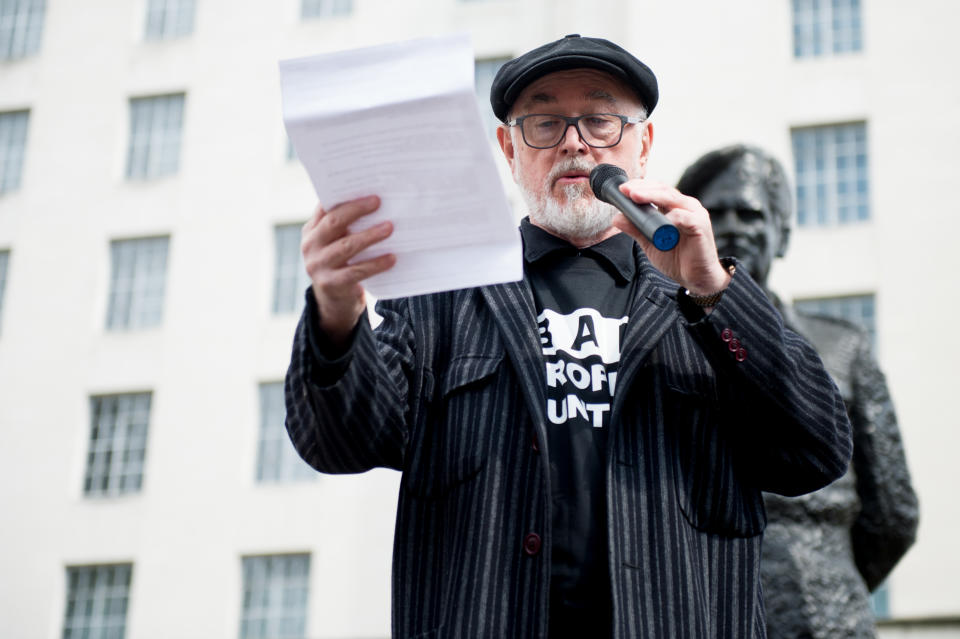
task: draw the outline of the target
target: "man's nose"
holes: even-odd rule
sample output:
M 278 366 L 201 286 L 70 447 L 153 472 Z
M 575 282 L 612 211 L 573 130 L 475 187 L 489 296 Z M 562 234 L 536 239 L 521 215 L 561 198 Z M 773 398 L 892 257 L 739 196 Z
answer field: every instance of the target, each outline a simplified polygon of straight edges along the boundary
M 741 220 L 737 210 L 731 207 L 726 207 L 718 210 L 710 210 L 710 215 L 715 234 L 725 233 L 730 234 L 735 234 L 742 231 Z
M 569 153 L 585 153 L 589 150 L 589 146 L 585 142 L 580 135 L 577 126 L 571 123 L 568 123 L 564 132 L 560 145 L 563 151 Z

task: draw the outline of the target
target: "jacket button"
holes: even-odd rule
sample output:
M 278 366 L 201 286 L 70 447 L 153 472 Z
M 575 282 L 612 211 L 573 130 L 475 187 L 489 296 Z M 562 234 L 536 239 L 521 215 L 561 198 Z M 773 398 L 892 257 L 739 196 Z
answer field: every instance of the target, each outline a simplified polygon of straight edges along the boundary
M 525 536 L 523 543 L 523 549 L 526 554 L 530 556 L 534 556 L 538 554 L 541 548 L 542 542 L 541 537 L 535 533 L 530 533 Z
M 739 348 L 735 354 L 735 358 L 737 362 L 743 362 L 747 357 L 747 352 L 744 348 Z
M 728 343 L 728 348 L 730 352 L 736 353 L 741 347 L 741 343 L 739 339 L 733 337 Z
M 721 339 L 725 342 L 730 342 L 733 337 L 733 331 L 729 328 L 724 328 L 721 333 Z

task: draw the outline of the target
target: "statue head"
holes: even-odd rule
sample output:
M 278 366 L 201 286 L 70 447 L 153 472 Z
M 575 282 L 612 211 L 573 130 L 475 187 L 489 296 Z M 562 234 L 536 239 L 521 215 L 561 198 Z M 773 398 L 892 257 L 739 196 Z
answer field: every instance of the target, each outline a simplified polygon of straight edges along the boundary
M 712 151 L 701 157 L 684 172 L 677 186 L 681 192 L 697 198 L 709 212 L 719 255 L 736 257 L 758 283 L 765 286 L 773 258 L 784 256 L 788 245 L 792 207 L 792 194 L 782 165 L 771 155 L 757 147 L 739 144 Z

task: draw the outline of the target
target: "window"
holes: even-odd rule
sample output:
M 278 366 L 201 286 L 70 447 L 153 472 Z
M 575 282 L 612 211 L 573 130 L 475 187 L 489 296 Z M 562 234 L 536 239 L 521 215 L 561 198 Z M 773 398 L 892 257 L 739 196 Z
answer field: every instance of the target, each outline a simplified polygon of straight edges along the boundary
M 10 250 L 0 250 L 0 325 L 2 325 L 2 315 L 4 295 L 9 259 Z
M 111 241 L 111 279 L 107 320 L 107 330 L 119 330 L 147 328 L 161 324 L 165 283 L 165 273 L 169 239 L 165 237 Z
M 176 173 L 179 166 L 180 142 L 183 123 L 184 94 L 170 95 L 130 99 L 130 138 L 127 167 L 127 178 L 144 179 L 155 178 Z
M 301 18 L 308 18 L 323 17 L 346 16 L 353 12 L 353 0 L 302 0 L 301 9 Z
M 870 605 L 876 619 L 888 619 L 892 616 L 890 615 L 889 596 L 889 589 L 888 585 L 885 581 L 873 591 L 870 596 Z
M 316 472 L 300 458 L 290 440 L 285 427 L 285 404 L 283 383 L 260 384 L 260 429 L 256 477 L 259 482 L 302 480 L 316 478 Z
M 289 639 L 305 637 L 307 601 L 309 584 L 310 557 L 306 554 L 248 557 L 243 558 L 243 598 L 240 639 Z
M 860 0 L 793 0 L 794 57 L 799 58 L 858 51 L 862 48 Z
M 824 226 L 851 223 L 868 220 L 870 216 L 869 197 L 867 136 L 865 122 L 839 125 L 801 128 L 792 130 L 792 142 L 797 185 L 798 226 Z
M 12 112 L 0 113 L 0 194 L 13 191 L 19 188 L 23 163 L 29 115 L 29 111 L 16 111 Z
M 497 72 L 504 63 L 511 59 L 507 57 L 475 60 L 475 83 L 476 97 L 487 134 L 493 136 L 497 126 L 500 122 L 493 113 L 490 103 L 490 92 L 492 84 Z
M 45 10 L 45 0 L 0 0 L 0 60 L 16 60 L 36 53 L 39 49 Z
M 275 249 L 276 255 L 273 306 L 273 313 L 278 314 L 298 312 L 302 309 L 305 290 L 311 283 L 304 266 L 300 249 L 301 235 L 301 225 L 294 224 L 275 226 Z
M 195 0 L 148 0 L 147 7 L 146 36 L 147 40 L 158 40 L 178 38 L 192 33 L 195 9 Z
M 860 326 L 865 329 L 874 345 L 876 340 L 875 303 L 874 294 L 825 298 L 816 298 L 796 300 L 795 305 L 800 311 L 844 319 Z
M 84 493 L 91 496 L 114 496 L 122 494 L 139 492 L 142 485 L 151 400 L 151 393 L 138 393 L 98 396 L 91 397 L 91 421 L 90 442 L 84 482 Z
M 127 564 L 67 567 L 67 598 L 63 632 L 63 639 L 123 639 L 125 635 L 125 627 L 132 570 L 132 565 Z

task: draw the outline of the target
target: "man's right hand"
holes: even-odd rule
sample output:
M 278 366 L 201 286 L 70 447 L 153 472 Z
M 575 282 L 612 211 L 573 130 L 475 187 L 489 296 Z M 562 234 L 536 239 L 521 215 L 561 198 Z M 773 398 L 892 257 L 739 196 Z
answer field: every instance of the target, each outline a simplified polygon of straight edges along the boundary
M 303 226 L 301 246 L 305 266 L 312 282 L 312 290 L 319 310 L 320 328 L 333 345 L 344 345 L 366 306 L 365 293 L 361 281 L 373 275 L 386 271 L 396 263 L 396 257 L 390 253 L 371 259 L 350 263 L 357 254 L 388 237 L 393 231 L 392 222 L 383 222 L 360 232 L 351 232 L 348 227 L 358 219 L 379 209 L 380 201 L 375 195 L 335 205 L 328 212 L 319 205 L 313 217 Z

